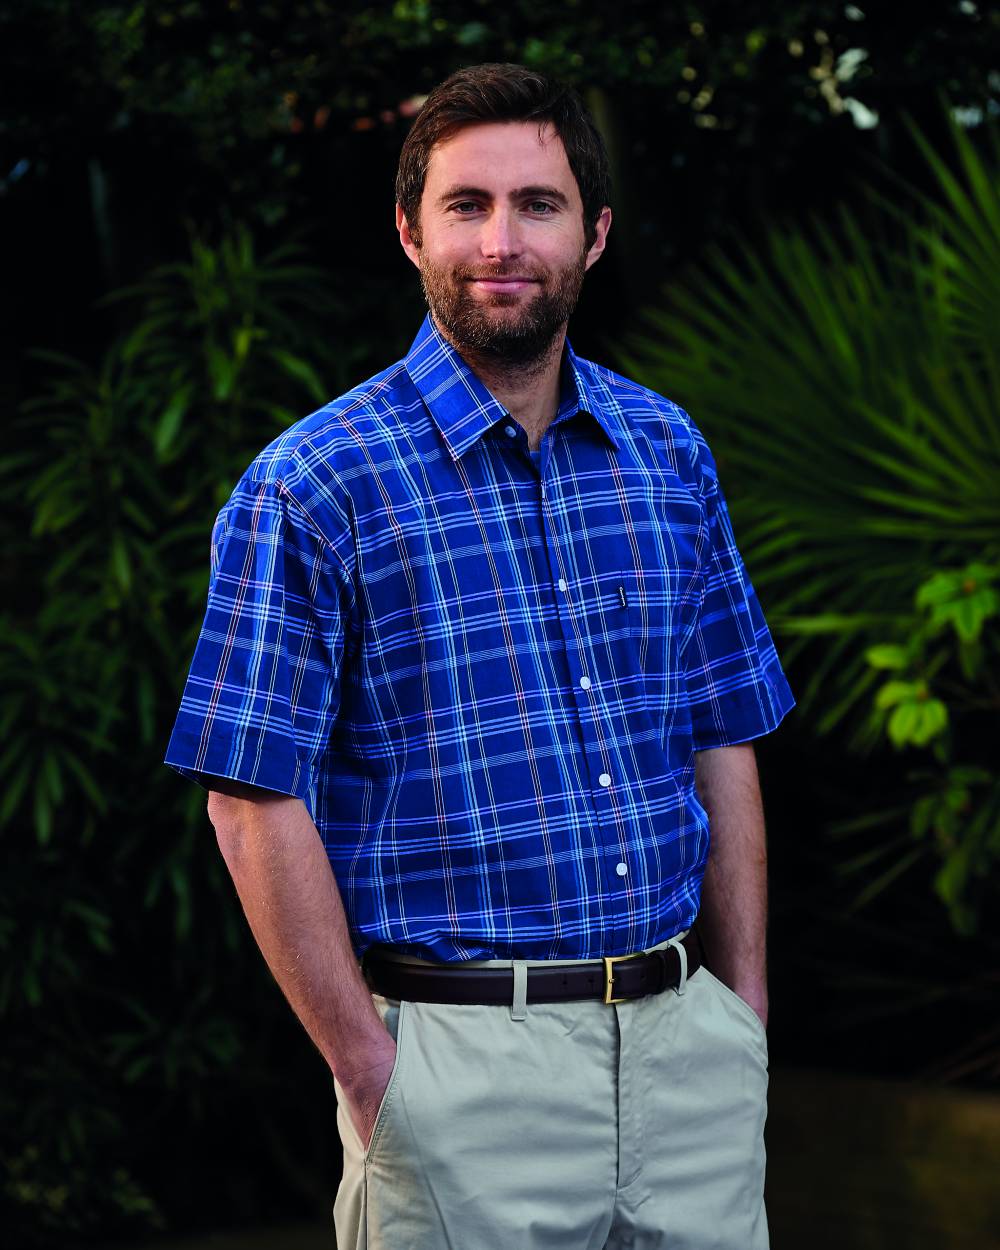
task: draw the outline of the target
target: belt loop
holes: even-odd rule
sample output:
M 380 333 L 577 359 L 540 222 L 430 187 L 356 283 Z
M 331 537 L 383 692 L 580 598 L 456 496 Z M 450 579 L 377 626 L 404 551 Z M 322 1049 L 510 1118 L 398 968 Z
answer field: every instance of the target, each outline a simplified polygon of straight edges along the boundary
M 512 1020 L 517 1021 L 526 1019 L 527 967 L 526 961 L 514 960 L 512 964 L 513 970 L 513 995 L 510 1011 Z
M 684 994 L 687 980 L 688 964 L 687 951 L 681 939 L 675 937 L 666 944 L 673 947 L 677 950 L 680 962 L 680 979 L 675 991 L 679 996 Z

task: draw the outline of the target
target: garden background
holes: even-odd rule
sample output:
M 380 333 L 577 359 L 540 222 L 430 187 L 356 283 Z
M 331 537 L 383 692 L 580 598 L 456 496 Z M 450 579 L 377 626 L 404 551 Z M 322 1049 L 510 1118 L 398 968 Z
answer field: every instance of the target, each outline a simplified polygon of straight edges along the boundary
M 1000 13 L 969 1 L 925 6 L 622 1 L 608 10 L 571 0 L 401 0 L 397 3 L 0 2 L 0 205 L 4 535 L 0 619 L 0 954 L 0 1199 L 7 1246 L 134 1245 L 237 1229 L 227 1246 L 329 1245 L 340 1160 L 331 1077 L 269 975 L 245 922 L 197 789 L 160 764 L 205 603 L 210 525 L 242 470 L 273 434 L 404 353 L 423 315 L 419 287 L 392 231 L 393 179 L 401 140 L 426 91 L 460 64 L 513 59 L 566 77 L 586 95 L 613 156 L 615 228 L 570 329 L 575 349 L 649 383 L 688 409 L 713 446 L 744 555 L 799 705 L 758 750 L 769 828 L 772 902 L 768 1199 L 774 1247 L 987 1247 L 1000 1242 L 1000 1011 L 998 712 L 1000 708 L 1000 139 Z

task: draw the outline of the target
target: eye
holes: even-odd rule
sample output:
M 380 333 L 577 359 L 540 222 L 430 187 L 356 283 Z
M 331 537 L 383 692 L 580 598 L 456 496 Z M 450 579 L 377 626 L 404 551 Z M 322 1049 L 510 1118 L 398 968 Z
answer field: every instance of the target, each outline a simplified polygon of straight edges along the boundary
M 534 215 L 547 215 L 555 212 L 555 206 L 549 202 L 542 200 L 530 201 L 529 208 Z
M 475 201 L 465 201 L 457 202 L 451 206 L 451 210 L 456 212 L 460 215 L 468 215 L 470 211 L 477 211 L 478 205 Z

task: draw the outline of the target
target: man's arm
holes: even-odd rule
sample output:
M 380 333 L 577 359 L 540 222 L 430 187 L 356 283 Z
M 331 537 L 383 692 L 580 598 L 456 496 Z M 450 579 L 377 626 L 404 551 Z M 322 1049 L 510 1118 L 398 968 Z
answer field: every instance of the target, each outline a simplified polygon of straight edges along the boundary
M 211 790 L 207 809 L 253 934 L 267 963 L 289 1003 L 352 1102 L 352 1114 L 362 1140 L 367 1142 L 395 1057 L 395 1043 L 380 1019 L 354 953 L 340 892 L 316 827 L 300 799 L 212 778 L 208 784 L 225 786 L 227 793 Z
M 767 860 L 764 817 L 753 745 L 749 742 L 695 753 L 695 785 L 702 805 L 710 817 L 710 848 L 702 890 L 698 924 L 710 969 L 757 1012 L 766 1028 L 768 1009 L 766 970 Z

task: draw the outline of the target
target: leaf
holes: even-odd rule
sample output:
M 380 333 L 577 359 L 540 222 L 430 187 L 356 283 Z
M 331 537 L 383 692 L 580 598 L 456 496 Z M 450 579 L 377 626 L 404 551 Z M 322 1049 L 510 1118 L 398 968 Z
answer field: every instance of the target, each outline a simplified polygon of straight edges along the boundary
M 939 798 L 936 794 L 920 796 L 914 803 L 910 811 L 910 831 L 912 836 L 919 838 L 926 836 L 931 826 Z
M 893 680 L 882 686 L 875 697 L 875 707 L 882 711 L 899 704 L 902 700 L 911 700 L 915 698 L 922 688 L 921 683 Z
M 57 758 L 53 752 L 49 751 L 42 758 L 42 770 L 52 802 L 57 805 L 62 801 L 64 791 L 62 779 Z
M 153 437 L 154 451 L 159 462 L 167 460 L 175 449 L 177 437 L 191 402 L 192 387 L 188 385 L 174 393 L 155 426 Z
M 978 639 L 985 621 L 996 614 L 1000 600 L 998 593 L 987 586 L 959 600 L 953 620 L 959 637 L 963 642 L 971 643 Z
M 890 739 L 895 746 L 900 747 L 906 745 L 912 741 L 920 719 L 920 710 L 918 704 L 911 702 L 903 702 L 896 707 L 889 718 L 887 730 Z
M 106 799 L 92 771 L 76 756 L 72 752 L 66 751 L 62 757 L 64 765 L 72 773 L 97 812 L 103 814 L 107 808 Z
M 126 1084 L 136 1084 L 144 1074 L 150 1070 L 154 1061 L 153 1055 L 145 1054 L 131 1061 L 122 1072 L 122 1078 Z
M 959 900 L 967 883 L 969 871 L 969 855 L 966 845 L 960 845 L 954 852 L 947 856 L 934 878 L 934 889 L 946 904 L 953 907 Z
M 927 853 L 923 846 L 918 846 L 899 857 L 882 873 L 873 878 L 855 897 L 849 907 L 852 911 L 861 909 L 881 893 L 895 880 Z
M 217 347 L 210 342 L 206 347 L 206 358 L 209 376 L 212 387 L 212 398 L 217 401 L 225 401 L 232 395 L 237 371 L 237 364 Z
M 908 652 L 902 646 L 891 644 L 880 644 L 866 648 L 864 654 L 869 664 L 878 669 L 886 669 L 897 670 L 905 668 L 909 662 Z
M 122 591 L 128 593 L 132 583 L 132 567 L 125 538 L 120 532 L 116 532 L 111 538 L 110 555 L 111 571 L 114 579 Z
M 910 739 L 914 744 L 923 746 L 947 727 L 948 721 L 948 711 L 946 706 L 942 701 L 935 699 L 929 699 L 916 705 L 918 714 L 910 735 Z
M 952 602 L 961 595 L 962 574 L 955 571 L 938 571 L 920 585 L 915 596 L 915 604 L 919 609 Z
M 322 403 L 329 397 L 328 393 L 315 369 L 305 361 L 282 349 L 270 348 L 270 354 L 288 375 L 303 383 L 313 399 L 318 403 Z

